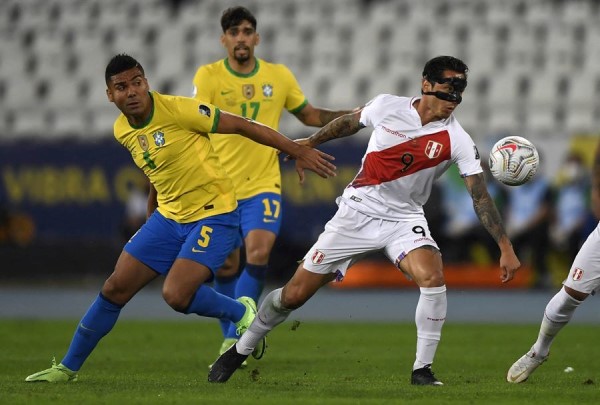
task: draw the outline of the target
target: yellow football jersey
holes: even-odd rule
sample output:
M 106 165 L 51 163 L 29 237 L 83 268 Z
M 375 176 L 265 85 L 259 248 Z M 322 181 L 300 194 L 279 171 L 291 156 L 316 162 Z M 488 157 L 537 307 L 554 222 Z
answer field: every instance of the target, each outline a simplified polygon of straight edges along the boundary
M 114 126 L 114 135 L 118 142 L 128 149 L 136 165 L 144 171 L 157 191 L 159 212 L 165 217 L 181 223 L 189 223 L 207 217 L 233 211 L 238 206 L 232 182 L 221 165 L 207 134 L 216 130 L 219 118 L 219 109 L 213 105 L 190 98 L 164 95 L 154 92 L 150 92 L 153 102 L 152 113 L 147 122 L 139 127 L 133 127 L 122 113 L 116 120 Z
M 257 58 L 255 70 L 248 74 L 239 74 L 231 69 L 227 59 L 199 67 L 194 77 L 195 98 L 213 104 L 220 109 L 249 118 L 276 129 L 278 128 L 281 115 L 284 108 L 293 113 L 300 111 L 308 102 L 292 72 L 285 65 L 269 63 Z M 234 134 L 210 134 L 210 139 L 224 167 L 233 181 L 238 199 L 245 199 L 264 192 L 281 193 L 281 180 L 278 156 L 275 149 L 254 142 L 240 135 Z

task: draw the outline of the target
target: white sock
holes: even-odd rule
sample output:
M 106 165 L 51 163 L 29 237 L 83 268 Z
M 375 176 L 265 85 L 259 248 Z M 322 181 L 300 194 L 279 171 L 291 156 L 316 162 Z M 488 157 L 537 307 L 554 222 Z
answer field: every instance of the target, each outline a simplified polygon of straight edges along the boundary
M 417 330 L 417 344 L 416 359 L 412 369 L 415 370 L 426 366 L 432 364 L 441 336 L 441 331 L 446 317 L 447 309 L 446 286 L 440 286 L 442 287 L 420 288 L 421 293 L 416 310 L 415 319 Z
M 256 317 L 246 332 L 244 333 L 236 344 L 236 349 L 238 353 L 247 355 L 251 354 L 254 349 L 265 335 L 276 326 L 286 320 L 292 310 L 285 308 L 281 305 L 281 299 L 282 287 L 269 293 L 264 299 L 259 309 Z
M 548 355 L 552 342 L 561 329 L 570 321 L 576 309 L 582 302 L 577 300 L 569 295 L 562 287 L 561 289 L 548 303 L 545 309 L 544 315 L 537 340 L 533 346 L 533 351 L 539 356 L 544 357 Z

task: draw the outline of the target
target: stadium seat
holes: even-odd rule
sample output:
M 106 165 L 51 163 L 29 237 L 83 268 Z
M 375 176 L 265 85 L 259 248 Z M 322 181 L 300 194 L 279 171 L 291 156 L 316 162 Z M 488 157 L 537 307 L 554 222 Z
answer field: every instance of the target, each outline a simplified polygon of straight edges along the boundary
M 552 134 L 563 130 L 564 122 L 559 119 L 559 110 L 557 107 L 550 104 L 545 104 L 536 105 L 533 102 L 523 115 L 523 122 L 529 130 L 534 131 L 537 133 L 546 134 Z
M 89 122 L 87 115 L 80 112 L 75 114 L 71 108 L 53 108 L 48 111 L 48 120 L 49 124 L 48 133 L 48 138 L 58 138 L 67 136 L 75 138 L 80 138 L 84 139 L 88 138 Z
M 596 115 L 594 111 L 588 108 L 576 108 L 569 108 L 565 121 L 565 132 L 573 135 L 578 134 L 586 134 L 590 132 L 590 128 L 597 128 L 598 120 L 596 119 Z
M 34 108 L 38 102 L 37 97 L 38 88 L 36 81 L 29 79 L 23 75 L 14 75 L 9 78 L 5 77 L 3 81 L 4 85 L 4 92 L 3 103 L 6 109 L 9 105 L 11 109 L 29 108 Z
M 496 70 L 496 51 L 494 31 L 491 27 L 487 26 L 483 27 L 478 27 L 469 37 L 467 48 L 467 54 L 466 59 L 471 71 L 471 75 L 476 75 L 482 77 L 488 77 L 493 75 Z
M 21 108 L 17 110 L 13 110 L 14 114 L 14 122 L 13 129 L 14 133 L 8 134 L 8 139 L 17 139 L 21 136 L 36 138 L 43 138 L 47 137 L 48 131 L 50 124 L 47 110 L 36 108 Z
M 488 125 L 487 125 L 489 133 L 509 133 L 518 129 L 519 129 L 516 124 L 517 122 L 516 114 L 518 107 L 516 103 L 512 103 L 500 108 L 490 108 Z
M 600 8 L 592 1 L 563 2 L 512 0 L 413 1 L 309 0 L 298 2 L 263 0 L 246 3 L 259 17 L 259 29 L 263 42 L 256 50 L 259 57 L 286 64 L 292 69 L 312 103 L 333 108 L 329 103 L 356 105 L 380 92 L 418 94 L 418 79 L 425 61 L 438 54 L 450 54 L 463 58 L 470 67 L 470 84 L 462 111 L 464 124 L 487 133 L 498 127 L 513 126 L 512 130 L 536 131 L 552 116 L 556 128 L 564 124 L 564 131 L 595 131 L 593 116 L 599 98 L 595 87 L 585 80 L 595 81 L 600 55 L 596 45 L 600 40 Z M 218 18 L 224 7 L 234 3 L 214 0 L 181 2 L 176 14 L 169 1 L 107 0 L 5 0 L 0 5 L 0 106 L 11 111 L 18 109 L 51 111 L 51 106 L 63 108 L 75 101 L 84 108 L 72 110 L 84 118 L 73 118 L 71 125 L 86 121 L 86 110 L 107 107 L 102 76 L 107 61 L 115 52 L 128 52 L 142 60 L 153 86 L 186 95 L 197 66 L 223 58 L 224 52 L 219 42 L 221 31 Z M 19 114 L 5 113 L 0 131 L 30 131 L 40 127 L 40 122 L 24 123 Z M 88 96 L 74 94 L 75 89 L 64 87 L 73 77 L 76 83 L 87 82 Z M 106 134 L 105 119 L 97 119 L 93 127 Z M 474 91 L 473 84 L 486 81 L 486 92 Z M 520 116 L 515 115 L 515 103 L 525 103 Z
M 15 39 L 14 34 L 7 33 L 3 40 L 0 52 L 0 71 L 3 77 L 10 77 L 23 76 L 27 69 L 28 64 L 31 57 L 22 51 L 22 48 Z
M 106 101 L 105 104 L 97 106 L 91 110 L 84 110 L 88 118 L 87 124 L 89 128 L 89 132 L 86 136 L 99 139 L 104 138 L 111 138 L 113 135 L 113 125 L 119 114 L 119 112 L 114 105 Z

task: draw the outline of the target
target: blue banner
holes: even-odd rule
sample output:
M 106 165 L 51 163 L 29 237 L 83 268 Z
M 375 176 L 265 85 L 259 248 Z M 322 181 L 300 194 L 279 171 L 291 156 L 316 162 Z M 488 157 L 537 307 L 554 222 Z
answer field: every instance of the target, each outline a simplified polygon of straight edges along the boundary
M 36 240 L 107 240 L 120 238 L 119 228 L 124 215 L 124 207 L 132 187 L 143 184 L 146 180 L 142 172 L 134 165 L 128 152 L 113 139 L 96 143 L 71 141 L 51 142 L 24 142 L 0 144 L 0 205 L 9 211 L 27 215 L 33 220 Z M 337 177 L 324 180 L 313 173 L 306 173 L 305 185 L 299 185 L 293 162 L 282 162 L 283 211 L 282 238 L 292 243 L 304 246 L 311 245 L 336 210 L 335 198 L 339 195 L 356 174 L 365 146 L 346 141 L 338 141 L 321 148 L 336 157 Z
M 128 152 L 116 142 L 108 140 L 100 143 L 62 142 L 45 142 L 4 144 L 0 145 L 0 203 L 7 211 L 28 215 L 33 219 L 37 239 L 63 239 L 74 240 L 82 238 L 93 239 L 113 238 L 118 235 L 118 228 L 124 212 L 124 205 L 129 195 L 129 191 L 133 185 L 146 182 L 143 173 L 134 165 Z

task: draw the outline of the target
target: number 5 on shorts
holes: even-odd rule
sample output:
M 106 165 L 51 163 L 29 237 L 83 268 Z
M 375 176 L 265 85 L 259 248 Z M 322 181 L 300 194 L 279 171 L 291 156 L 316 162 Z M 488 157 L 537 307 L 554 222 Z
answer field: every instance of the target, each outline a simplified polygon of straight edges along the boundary
M 210 235 L 213 231 L 213 228 L 212 228 L 208 226 L 203 226 L 200 231 L 200 234 L 201 238 L 197 240 L 197 244 L 201 247 L 206 248 L 208 245 L 210 241 Z

